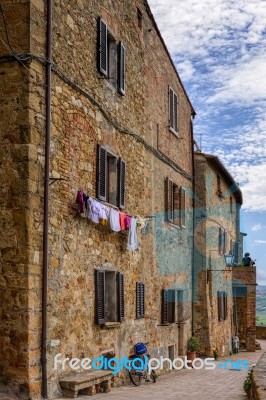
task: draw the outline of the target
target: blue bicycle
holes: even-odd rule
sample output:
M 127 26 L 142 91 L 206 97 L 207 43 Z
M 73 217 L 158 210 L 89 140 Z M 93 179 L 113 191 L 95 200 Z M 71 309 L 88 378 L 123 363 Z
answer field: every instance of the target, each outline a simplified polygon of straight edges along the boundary
M 130 363 L 131 368 L 129 371 L 129 376 L 130 380 L 134 386 L 139 386 L 141 383 L 142 378 L 146 381 L 152 381 L 154 384 L 156 381 L 157 375 L 154 370 L 151 370 L 149 379 L 148 369 L 144 368 L 143 367 L 147 358 L 150 358 L 147 347 L 148 343 L 143 343 L 141 342 L 134 345 L 134 354 L 128 357 L 131 361 L 131 365 Z

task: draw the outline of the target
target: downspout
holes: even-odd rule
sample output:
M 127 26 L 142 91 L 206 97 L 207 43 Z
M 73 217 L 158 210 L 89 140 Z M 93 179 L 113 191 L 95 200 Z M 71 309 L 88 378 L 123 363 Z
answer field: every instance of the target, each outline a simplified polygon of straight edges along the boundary
M 42 294 L 42 319 L 41 352 L 42 385 L 42 397 L 46 399 L 48 396 L 47 373 L 47 351 L 46 347 L 47 335 L 47 297 L 48 275 L 48 236 L 49 214 L 49 182 L 50 160 L 50 146 L 51 124 L 51 75 L 52 71 L 51 67 L 52 45 L 52 0 L 47 0 L 47 20 L 46 43 L 46 95 L 45 93 L 46 101 L 46 121 L 45 144 L 45 160 L 44 183 L 44 209 L 43 232 L 43 271 Z
M 194 336 L 195 332 L 195 312 L 194 308 L 195 304 L 195 253 L 195 236 L 194 238 L 195 232 L 195 199 L 196 193 L 195 188 L 196 190 L 195 183 L 195 170 L 194 149 L 194 141 L 193 126 L 193 122 L 191 119 L 190 123 L 191 129 L 191 145 L 192 167 L 192 272 L 191 270 L 192 278 L 192 336 Z M 194 119 L 195 115 L 193 113 L 192 115 L 192 119 Z

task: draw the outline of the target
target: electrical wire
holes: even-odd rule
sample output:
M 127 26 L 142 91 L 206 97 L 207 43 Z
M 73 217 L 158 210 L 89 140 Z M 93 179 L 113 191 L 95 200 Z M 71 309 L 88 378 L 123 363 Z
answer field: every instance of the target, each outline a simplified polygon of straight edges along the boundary
M 5 16 L 3 8 L 0 2 L 0 13 L 2 16 L 2 20 L 3 18 L 5 32 L 6 34 L 7 44 L 0 38 L 2 43 L 11 50 L 11 51 L 13 55 L 16 59 L 18 61 L 24 65 L 24 62 L 30 62 L 32 59 L 30 55 L 25 56 L 25 57 L 18 54 L 17 53 L 13 48 L 10 43 L 8 30 Z

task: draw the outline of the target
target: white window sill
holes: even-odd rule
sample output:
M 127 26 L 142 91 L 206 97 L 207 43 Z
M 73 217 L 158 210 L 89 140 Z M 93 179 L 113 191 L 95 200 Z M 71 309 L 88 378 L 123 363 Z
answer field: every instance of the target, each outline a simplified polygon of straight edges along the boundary
M 175 132 L 175 129 L 169 126 L 169 131 L 174 134 L 177 138 L 179 138 L 179 134 L 176 130 Z

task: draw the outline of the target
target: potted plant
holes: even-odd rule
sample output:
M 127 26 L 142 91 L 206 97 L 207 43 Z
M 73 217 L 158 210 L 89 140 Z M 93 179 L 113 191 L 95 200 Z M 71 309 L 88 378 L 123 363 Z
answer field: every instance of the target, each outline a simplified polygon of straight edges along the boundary
M 252 387 L 251 373 L 249 373 L 246 378 L 244 382 L 243 387 L 244 390 L 248 396 L 248 398 L 251 398 L 251 385 Z
M 196 352 L 200 350 L 201 345 L 199 340 L 196 337 L 192 336 L 188 341 L 187 348 L 187 359 L 193 361 L 196 357 Z

